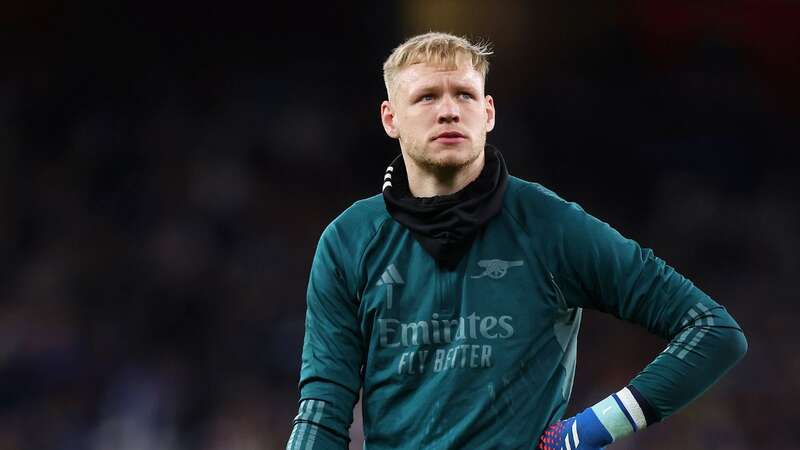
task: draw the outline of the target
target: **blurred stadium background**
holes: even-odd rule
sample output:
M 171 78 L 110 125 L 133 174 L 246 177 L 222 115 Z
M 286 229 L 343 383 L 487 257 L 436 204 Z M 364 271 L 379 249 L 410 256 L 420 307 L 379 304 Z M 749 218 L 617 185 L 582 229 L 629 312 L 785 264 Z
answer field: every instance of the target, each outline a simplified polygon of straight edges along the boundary
M 614 446 L 619 449 L 799 448 L 795 406 L 800 404 L 800 361 L 796 305 L 800 219 L 797 191 L 800 3 L 794 1 L 662 2 L 468 2 L 418 0 L 364 5 L 307 3 L 240 9 L 228 4 L 152 5 L 43 2 L 4 4 L 0 12 L 0 428 L 0 450 L 179 450 L 278 449 L 284 446 L 296 409 L 306 279 L 316 240 L 326 224 L 355 200 L 378 193 L 385 166 L 399 151 L 396 143 L 383 135 L 377 108 L 384 96 L 380 67 L 391 49 L 409 35 L 433 29 L 489 38 L 496 49 L 486 89 L 497 101 L 498 125 L 488 139 L 503 151 L 512 174 L 543 183 L 653 250 L 729 309 L 749 337 L 750 350 L 745 360 L 708 394 L 666 422 Z M 584 320 L 571 413 L 622 386 L 666 345 L 637 327 L 591 312 Z M 362 434 L 357 413 L 352 448 L 359 448 Z

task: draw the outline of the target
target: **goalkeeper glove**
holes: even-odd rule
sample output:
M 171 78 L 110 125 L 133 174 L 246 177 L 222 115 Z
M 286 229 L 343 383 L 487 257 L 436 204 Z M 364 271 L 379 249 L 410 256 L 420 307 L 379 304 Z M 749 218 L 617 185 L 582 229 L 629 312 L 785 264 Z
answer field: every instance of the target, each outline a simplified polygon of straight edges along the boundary
M 622 437 L 641 429 L 658 420 L 652 408 L 635 387 L 629 385 L 618 392 L 613 394 L 595 405 L 568 419 L 557 422 L 545 430 L 538 443 L 537 450 L 591 450 L 600 449 Z
M 542 450 L 602 450 L 603 446 L 610 444 L 613 440 L 611 435 L 599 420 L 590 407 L 574 417 L 560 421 L 548 427 L 538 441 L 537 449 Z

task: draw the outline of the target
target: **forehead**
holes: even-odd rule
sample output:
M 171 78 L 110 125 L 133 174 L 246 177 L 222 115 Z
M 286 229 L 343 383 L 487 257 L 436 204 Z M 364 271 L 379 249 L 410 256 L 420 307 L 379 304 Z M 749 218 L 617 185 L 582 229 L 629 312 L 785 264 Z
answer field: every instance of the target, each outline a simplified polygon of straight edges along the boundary
M 396 74 L 396 86 L 399 92 L 410 92 L 421 89 L 438 86 L 444 83 L 448 83 L 458 85 L 470 86 L 480 90 L 483 86 L 483 79 L 480 73 L 472 65 L 469 60 L 465 60 L 458 58 L 456 67 L 451 67 L 427 63 L 416 63 L 403 68 Z

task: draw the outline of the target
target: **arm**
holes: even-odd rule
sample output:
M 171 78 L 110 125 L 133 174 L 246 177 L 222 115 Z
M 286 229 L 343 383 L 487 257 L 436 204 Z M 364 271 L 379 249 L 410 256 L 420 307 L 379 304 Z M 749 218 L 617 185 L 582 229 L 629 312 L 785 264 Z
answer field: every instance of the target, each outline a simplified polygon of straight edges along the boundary
M 293 429 L 285 450 L 315 449 L 347 449 L 349 441 L 349 429 L 352 422 L 352 410 L 357 401 L 361 382 L 360 376 L 363 348 L 357 317 L 357 304 L 352 283 L 344 271 L 349 266 L 343 263 L 350 255 L 339 245 L 335 227 L 329 225 L 320 240 L 312 265 L 307 294 L 307 310 L 299 387 L 300 393 L 299 412 L 293 422 Z
M 586 444 L 595 439 L 599 447 L 668 417 L 700 395 L 711 386 L 745 354 L 747 343 L 741 329 L 727 311 L 649 250 L 622 236 L 611 227 L 586 213 L 576 205 L 570 204 L 564 213 L 559 260 L 563 262 L 558 271 L 558 281 L 568 306 L 588 307 L 610 313 L 619 318 L 642 325 L 652 332 L 670 341 L 669 346 L 635 377 L 628 386 L 562 424 L 561 434 L 571 434 L 573 422 L 577 431 L 583 426 L 587 435 Z M 559 433 L 551 428 L 550 435 Z

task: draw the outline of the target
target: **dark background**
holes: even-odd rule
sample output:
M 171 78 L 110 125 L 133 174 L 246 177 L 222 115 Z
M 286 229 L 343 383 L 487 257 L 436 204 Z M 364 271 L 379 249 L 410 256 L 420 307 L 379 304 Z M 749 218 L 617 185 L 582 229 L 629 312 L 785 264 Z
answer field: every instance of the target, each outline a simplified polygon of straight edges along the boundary
M 745 359 L 701 399 L 663 423 L 613 446 L 620 449 L 799 448 L 796 414 L 800 388 L 796 294 L 800 221 L 796 187 L 800 69 L 797 1 L 743 0 L 684 6 L 666 2 L 469 2 L 419 0 L 375 5 L 295 3 L 244 8 L 230 3 L 148 6 L 15 2 L 0 11 L 0 450 L 276 449 L 284 446 L 295 414 L 307 275 L 316 242 L 325 225 L 354 201 L 378 193 L 386 164 L 400 151 L 396 142 L 384 136 L 377 110 L 384 96 L 380 64 L 405 37 L 432 29 L 490 39 L 496 48 L 486 90 L 495 97 L 499 120 L 488 141 L 502 149 L 512 174 L 542 183 L 651 249 L 728 308 L 747 333 L 750 349 Z M 571 414 L 622 387 L 667 344 L 636 327 L 590 311 L 584 319 Z M 358 413 L 353 437 L 362 439 Z

